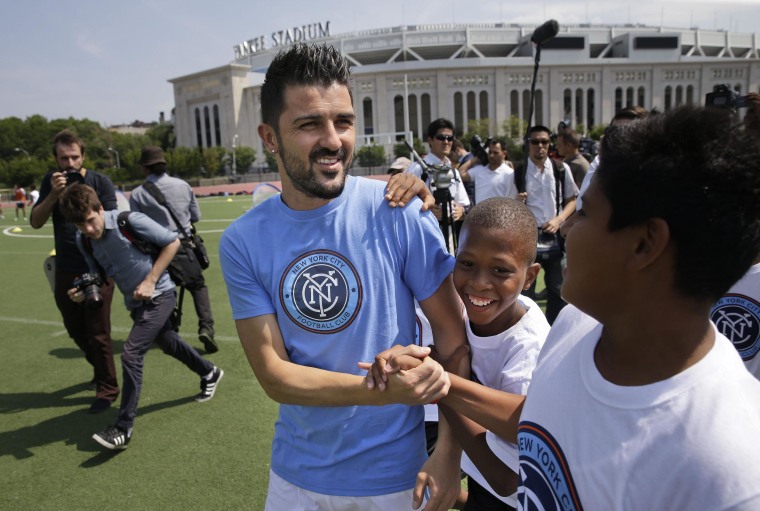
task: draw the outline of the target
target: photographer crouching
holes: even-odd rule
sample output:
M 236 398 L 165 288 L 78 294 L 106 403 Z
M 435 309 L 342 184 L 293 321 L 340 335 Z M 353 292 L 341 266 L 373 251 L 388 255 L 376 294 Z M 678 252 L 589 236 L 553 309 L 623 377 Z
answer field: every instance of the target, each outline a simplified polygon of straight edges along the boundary
M 175 287 L 166 270 L 181 245 L 177 235 L 138 212 L 131 212 L 126 218 L 132 232 L 143 242 L 155 245 L 159 250 L 155 259 L 127 238 L 120 228 L 119 211 L 105 211 L 94 190 L 85 184 L 73 184 L 65 189 L 59 200 L 59 208 L 64 217 L 78 228 L 76 242 L 89 267 L 89 273 L 75 281 L 68 293 L 72 301 L 79 303 L 88 300 L 89 307 L 98 301 L 91 286 L 97 286 L 98 279 L 92 275 L 104 274 L 111 277 L 124 295 L 126 305 L 134 322 L 121 356 L 123 375 L 121 406 L 116 424 L 92 436 L 98 443 L 109 449 L 125 449 L 131 438 L 143 377 L 143 359 L 154 340 L 165 353 L 177 359 L 202 378 L 200 384 L 201 392 L 195 396 L 196 402 L 211 400 L 224 373 L 202 357 L 172 329 L 171 315 L 176 303 Z

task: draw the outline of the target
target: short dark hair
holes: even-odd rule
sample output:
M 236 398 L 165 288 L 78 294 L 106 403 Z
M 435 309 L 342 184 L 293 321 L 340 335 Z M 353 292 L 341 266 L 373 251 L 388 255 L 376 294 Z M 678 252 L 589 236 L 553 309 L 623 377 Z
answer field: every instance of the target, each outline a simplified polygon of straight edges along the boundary
M 63 145 L 68 146 L 75 145 L 79 146 L 82 157 L 85 152 L 85 145 L 82 139 L 68 129 L 64 129 L 55 135 L 52 144 L 52 155 L 57 158 L 57 149 L 59 145 Z
M 346 86 L 353 104 L 353 99 L 350 83 L 350 68 L 348 60 L 334 47 L 326 44 L 318 44 L 296 43 L 287 49 L 279 52 L 272 61 L 268 69 L 261 90 L 262 120 L 279 132 L 279 118 L 284 108 L 284 94 L 287 86 L 310 86 L 315 85 L 327 87 L 335 83 Z
M 576 148 L 580 146 L 581 139 L 581 135 L 576 131 L 571 128 L 567 128 L 558 134 L 558 138 L 562 140 L 564 143 Z
M 488 145 L 489 149 L 491 145 L 499 144 L 501 149 L 504 153 L 508 153 L 508 149 L 506 145 L 506 143 L 503 138 L 497 137 L 493 137 L 489 143 Z
M 675 248 L 674 287 L 683 295 L 698 299 L 717 300 L 745 273 L 760 251 L 760 174 L 757 170 L 757 163 L 760 158 L 760 142 L 726 111 L 712 108 L 696 107 L 682 107 L 666 113 L 646 117 L 635 122 L 609 129 L 602 142 L 602 157 L 595 179 L 611 204 L 612 210 L 609 225 L 611 231 L 642 223 L 652 218 L 660 218 L 667 222 Z
M 639 106 L 629 106 L 622 109 L 615 114 L 612 119 L 610 124 L 615 124 L 616 121 L 624 120 L 631 121 L 648 117 L 651 113 L 658 113 L 654 111 L 651 112 L 643 107 Z
M 430 123 L 428 126 L 427 133 L 428 138 L 434 138 L 438 131 L 442 129 L 449 129 L 454 133 L 454 126 L 452 122 L 447 119 L 443 118 L 438 118 Z
M 75 183 L 65 188 L 58 201 L 60 211 L 66 220 L 73 223 L 83 223 L 91 211 L 99 211 L 102 205 L 97 194 L 94 189 L 87 185 L 82 183 Z
M 462 229 L 463 231 L 471 226 L 476 226 L 488 229 L 492 228 L 511 231 L 518 234 L 519 238 L 524 241 L 528 251 L 526 264 L 532 264 L 536 258 L 538 231 L 537 223 L 534 215 L 528 207 L 521 201 L 504 197 L 492 197 L 477 203 L 466 216 Z
M 529 128 L 528 134 L 529 138 L 533 133 L 540 132 L 544 132 L 550 135 L 551 135 L 551 131 L 548 127 L 541 125 L 534 125 Z

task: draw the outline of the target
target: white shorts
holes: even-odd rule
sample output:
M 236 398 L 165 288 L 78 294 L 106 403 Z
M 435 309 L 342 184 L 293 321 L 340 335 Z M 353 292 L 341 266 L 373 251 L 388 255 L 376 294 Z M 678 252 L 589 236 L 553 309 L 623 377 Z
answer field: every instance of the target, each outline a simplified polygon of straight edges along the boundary
M 413 511 L 412 507 L 413 489 L 384 495 L 359 497 L 327 495 L 309 491 L 287 482 L 270 470 L 270 478 L 266 502 L 265 511 L 373 511 L 404 510 Z

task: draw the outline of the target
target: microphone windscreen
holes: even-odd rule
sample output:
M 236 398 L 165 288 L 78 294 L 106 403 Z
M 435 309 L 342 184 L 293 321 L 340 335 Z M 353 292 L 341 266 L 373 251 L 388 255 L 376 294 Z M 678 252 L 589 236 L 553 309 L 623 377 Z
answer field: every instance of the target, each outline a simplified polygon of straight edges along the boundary
M 531 37 L 531 42 L 537 44 L 541 44 L 555 37 L 558 33 L 559 29 L 559 25 L 557 21 L 552 19 L 546 22 L 537 28 L 533 33 Z

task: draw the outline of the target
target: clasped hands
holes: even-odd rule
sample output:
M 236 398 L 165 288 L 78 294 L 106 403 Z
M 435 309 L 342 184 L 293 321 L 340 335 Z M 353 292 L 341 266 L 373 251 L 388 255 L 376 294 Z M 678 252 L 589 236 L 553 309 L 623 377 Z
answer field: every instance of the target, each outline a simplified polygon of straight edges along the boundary
M 376 389 L 382 392 L 388 390 L 401 392 L 403 404 L 423 404 L 436 403 L 447 395 L 451 384 L 447 370 L 454 371 L 461 361 L 462 357 L 469 352 L 469 347 L 465 345 L 458 348 L 450 357 L 443 359 L 433 346 L 425 347 L 412 344 L 407 346 L 396 345 L 376 355 L 374 363 L 362 362 L 358 364 L 360 368 L 368 371 L 364 381 L 369 389 Z

